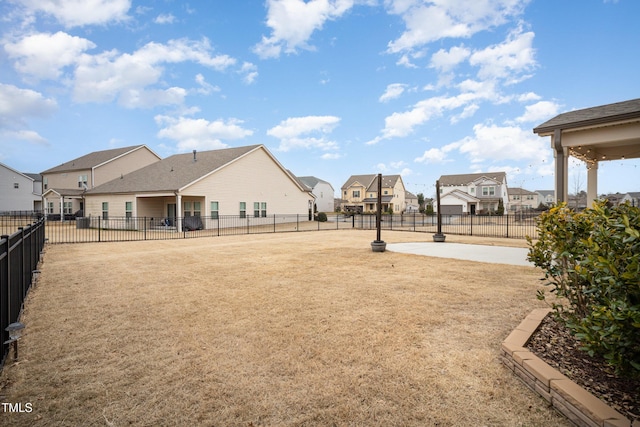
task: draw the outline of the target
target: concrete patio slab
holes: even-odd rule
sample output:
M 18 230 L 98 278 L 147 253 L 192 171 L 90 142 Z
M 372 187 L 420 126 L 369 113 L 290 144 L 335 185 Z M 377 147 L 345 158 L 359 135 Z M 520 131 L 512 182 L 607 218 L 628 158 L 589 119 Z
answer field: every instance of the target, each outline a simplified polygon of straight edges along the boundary
M 412 242 L 408 243 L 388 243 L 386 249 L 390 251 L 404 253 L 436 257 L 466 260 L 479 262 L 528 266 L 533 266 L 533 264 L 527 260 L 528 249 L 498 246 L 467 244 L 444 242 L 440 243 L 432 242 Z

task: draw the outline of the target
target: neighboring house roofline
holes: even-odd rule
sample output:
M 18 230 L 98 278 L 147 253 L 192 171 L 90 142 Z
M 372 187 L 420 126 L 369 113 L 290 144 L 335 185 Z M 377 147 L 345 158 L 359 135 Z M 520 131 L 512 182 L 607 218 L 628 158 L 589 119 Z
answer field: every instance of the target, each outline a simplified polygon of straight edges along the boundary
M 499 185 L 506 184 L 506 172 L 490 172 L 488 173 L 484 172 L 482 173 L 462 174 L 444 175 L 440 176 L 439 180 L 441 186 L 459 186 L 468 185 L 482 179 L 487 179 L 495 181 Z
M 309 193 L 275 158 L 264 145 L 252 145 L 248 146 L 198 152 L 194 153 L 195 158 L 189 153 L 177 154 L 151 164 L 93 188 L 87 191 L 88 195 L 103 194 L 122 194 L 141 193 L 152 194 L 172 192 L 178 193 L 252 153 L 261 150 L 270 158 L 301 191 Z
M 24 173 L 20 172 L 13 168 L 5 164 L 0 162 L 0 166 L 2 166 L 11 171 L 23 177 L 32 181 L 36 181 L 35 179 L 31 177 Z
M 99 166 L 106 164 L 115 159 L 143 148 L 147 148 L 151 153 L 159 159 L 162 159 L 156 153 L 150 150 L 145 144 L 138 145 L 105 150 L 95 151 L 71 160 L 49 169 L 41 172 L 41 175 L 47 174 L 69 172 L 81 170 L 91 170 Z

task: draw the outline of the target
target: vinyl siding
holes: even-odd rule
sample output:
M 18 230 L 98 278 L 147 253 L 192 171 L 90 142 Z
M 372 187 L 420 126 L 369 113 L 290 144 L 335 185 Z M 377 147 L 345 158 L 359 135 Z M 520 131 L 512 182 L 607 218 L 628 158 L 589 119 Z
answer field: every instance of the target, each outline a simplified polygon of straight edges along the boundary
M 104 164 L 95 168 L 95 182 L 89 187 L 92 188 L 105 183 L 133 171 L 144 167 L 155 162 L 159 161 L 158 157 L 145 147 L 124 155 L 124 156 Z
M 260 149 L 248 154 L 202 180 L 184 189 L 181 193 L 184 201 L 188 196 L 205 196 L 202 208 L 203 216 L 210 214 L 210 201 L 219 201 L 219 215 L 239 215 L 239 202 L 246 202 L 247 216 L 253 216 L 253 202 L 267 202 L 267 214 L 308 214 L 308 200 L 312 199 L 309 194 L 301 190 L 296 184 L 271 158 L 264 150 Z
M 33 195 L 34 187 L 33 181 L 26 176 L 16 173 L 12 170 L 4 167 L 0 164 L 0 211 L 14 211 L 23 210 L 25 211 L 34 209 L 34 201 L 40 199 Z M 14 188 L 14 183 L 18 183 L 18 189 Z

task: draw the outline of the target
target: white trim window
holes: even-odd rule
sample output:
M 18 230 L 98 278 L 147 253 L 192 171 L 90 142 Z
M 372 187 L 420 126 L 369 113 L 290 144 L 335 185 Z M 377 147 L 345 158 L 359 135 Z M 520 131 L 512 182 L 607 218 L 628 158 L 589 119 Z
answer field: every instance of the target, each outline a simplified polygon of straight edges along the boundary
M 102 202 L 102 219 L 104 220 L 108 220 L 109 218 L 109 203 L 107 202 Z
M 210 217 L 215 220 L 219 219 L 219 202 L 217 201 L 212 201 L 210 204 L 210 210 L 211 212 Z
M 125 201 L 125 216 L 127 220 L 130 220 L 132 218 L 133 214 L 133 205 L 131 201 L 127 201 L 126 203 Z
M 246 202 L 239 202 L 239 214 L 240 218 L 246 218 Z
M 267 202 L 261 202 L 261 217 L 267 217 Z

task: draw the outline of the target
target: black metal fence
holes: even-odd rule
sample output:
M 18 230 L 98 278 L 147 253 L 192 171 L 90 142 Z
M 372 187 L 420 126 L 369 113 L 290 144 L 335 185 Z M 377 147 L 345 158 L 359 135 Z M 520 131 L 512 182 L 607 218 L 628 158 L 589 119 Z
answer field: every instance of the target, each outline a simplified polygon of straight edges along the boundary
M 442 232 L 446 234 L 504 238 L 519 238 L 523 239 L 529 236 L 533 239 L 537 238 L 537 228 L 536 221 L 538 213 L 514 213 L 502 215 L 486 216 L 459 214 L 461 215 L 442 215 Z M 404 231 L 437 233 L 437 216 L 417 213 L 403 213 L 405 214 L 383 215 L 381 221 L 381 229 Z M 367 229 L 376 229 L 376 215 L 355 215 L 354 220 L 354 228 Z
M 9 334 L 6 330 L 7 326 L 19 319 L 24 300 L 31 286 L 45 242 L 45 222 L 43 217 L 28 225 L 20 225 L 17 232 L 10 235 L 5 234 L 0 237 L 0 340 L 2 348 L 0 367 L 4 364 L 10 345 L 5 343 L 9 338 Z
M 232 215 L 215 218 L 195 217 L 173 218 L 125 217 L 112 217 L 106 220 L 99 217 L 73 218 L 62 221 L 48 219 L 46 223 L 46 236 L 49 243 L 112 242 L 129 241 L 162 240 L 249 234 L 352 229 L 376 229 L 375 215 L 329 215 L 326 222 L 315 221 L 302 214 L 282 215 L 275 215 L 261 217 Z M 442 215 L 442 230 L 444 234 L 507 238 L 537 237 L 536 214 L 510 214 L 499 216 Z M 381 225 L 383 229 L 388 230 L 435 233 L 437 229 L 437 216 L 417 213 L 383 215 Z
M 163 240 L 248 234 L 347 229 L 354 228 L 352 217 L 330 215 L 327 221 L 322 222 L 309 219 L 308 215 L 298 214 L 281 215 L 275 214 L 261 217 L 231 215 L 214 218 L 206 217 L 157 218 L 143 217 L 112 217 L 105 219 L 98 217 L 77 218 L 63 221 L 46 221 L 46 236 L 49 243 L 117 242 L 126 241 Z

